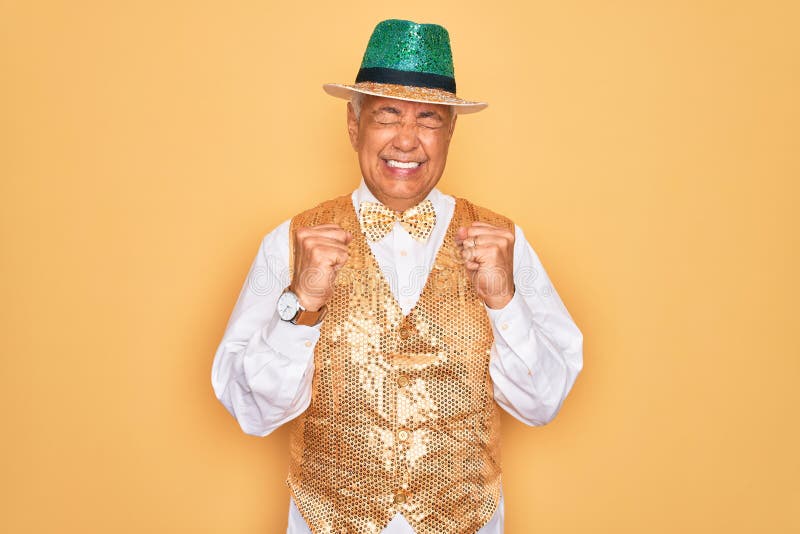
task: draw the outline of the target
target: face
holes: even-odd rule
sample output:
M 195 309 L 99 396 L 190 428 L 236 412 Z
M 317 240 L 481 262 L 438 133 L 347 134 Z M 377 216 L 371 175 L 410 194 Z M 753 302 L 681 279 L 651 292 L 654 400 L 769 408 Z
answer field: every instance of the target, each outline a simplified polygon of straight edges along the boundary
M 402 212 L 422 201 L 438 182 L 444 171 L 449 145 L 455 125 L 455 116 L 452 121 L 448 106 L 407 101 L 366 95 L 363 101 L 359 119 L 355 117 L 352 106 L 348 103 L 348 129 L 351 142 L 358 155 L 359 163 L 366 185 L 379 201 L 391 209 Z

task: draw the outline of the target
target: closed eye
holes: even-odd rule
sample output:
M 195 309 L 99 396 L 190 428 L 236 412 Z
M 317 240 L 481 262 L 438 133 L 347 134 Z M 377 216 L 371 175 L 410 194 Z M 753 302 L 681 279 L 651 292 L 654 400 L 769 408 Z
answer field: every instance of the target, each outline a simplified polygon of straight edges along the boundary
M 398 109 L 390 106 L 385 106 L 373 111 L 373 116 L 375 121 L 381 124 L 394 124 L 398 122 L 401 114 Z
M 438 112 L 431 110 L 427 111 L 423 111 L 417 115 L 417 124 L 430 129 L 434 129 L 443 126 L 443 121 L 441 116 Z

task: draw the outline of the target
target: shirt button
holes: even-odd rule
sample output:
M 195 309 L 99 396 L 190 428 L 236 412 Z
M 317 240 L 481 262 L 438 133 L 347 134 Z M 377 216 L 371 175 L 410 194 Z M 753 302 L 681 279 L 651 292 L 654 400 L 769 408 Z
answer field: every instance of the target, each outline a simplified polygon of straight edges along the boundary
M 509 326 L 508 323 L 503 323 L 501 327 L 502 330 L 507 330 Z
M 306 340 L 304 344 L 307 347 L 311 347 L 312 344 L 310 340 Z
M 399 387 L 404 387 L 408 385 L 410 381 L 408 376 L 404 375 L 399 375 L 396 380 Z
M 408 430 L 404 429 L 400 429 L 397 434 L 398 440 L 404 442 L 409 438 L 410 434 Z
M 397 491 L 394 496 L 394 504 L 402 504 L 406 502 L 406 494 L 402 491 Z
M 400 256 L 404 257 L 408 254 L 406 250 L 400 250 L 399 255 L 400 253 Z

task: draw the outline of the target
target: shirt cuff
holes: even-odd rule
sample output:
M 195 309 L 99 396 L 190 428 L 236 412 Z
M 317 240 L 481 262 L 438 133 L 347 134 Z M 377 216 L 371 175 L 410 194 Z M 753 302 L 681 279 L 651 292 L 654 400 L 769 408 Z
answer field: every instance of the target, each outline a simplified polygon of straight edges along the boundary
M 505 307 L 498 309 L 486 308 L 494 332 L 495 343 L 501 343 L 508 347 L 518 347 L 526 342 L 529 336 L 530 329 L 534 319 L 530 309 L 519 292 L 515 291 L 513 297 Z
M 313 354 L 314 348 L 319 339 L 321 323 L 313 326 L 298 325 L 282 320 L 276 315 L 271 323 L 267 324 L 262 333 L 264 342 L 276 352 L 288 357 L 308 358 Z

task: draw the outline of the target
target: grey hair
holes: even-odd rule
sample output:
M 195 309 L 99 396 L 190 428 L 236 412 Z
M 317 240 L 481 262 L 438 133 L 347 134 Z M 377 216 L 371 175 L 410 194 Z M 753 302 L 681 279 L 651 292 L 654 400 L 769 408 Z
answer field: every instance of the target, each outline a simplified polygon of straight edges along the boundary
M 359 93 L 361 92 L 354 91 L 351 96 L 350 100 L 356 119 L 360 119 L 360 112 L 364 97 L 364 93 Z
M 360 119 L 360 113 L 364 98 L 366 94 L 355 91 L 351 94 L 350 103 L 353 109 L 356 119 Z M 457 114 L 457 107 L 448 105 L 446 107 L 449 109 L 451 118 L 451 125 L 454 120 Z

